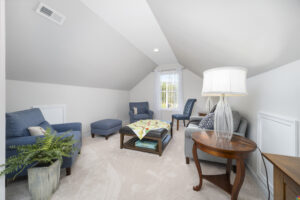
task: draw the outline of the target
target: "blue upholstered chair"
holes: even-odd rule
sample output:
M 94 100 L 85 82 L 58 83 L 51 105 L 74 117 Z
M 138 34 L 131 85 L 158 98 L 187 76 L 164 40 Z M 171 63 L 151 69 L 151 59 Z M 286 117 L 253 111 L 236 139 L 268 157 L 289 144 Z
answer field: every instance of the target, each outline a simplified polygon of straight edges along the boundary
M 129 105 L 129 111 L 130 119 L 130 123 L 133 123 L 140 120 L 149 119 L 153 119 L 153 111 L 149 110 L 149 106 L 148 102 L 130 102 Z M 137 114 L 134 114 L 134 107 L 138 108 L 137 109 Z
M 67 175 L 70 175 L 71 171 L 71 167 L 80 152 L 82 144 L 82 127 L 81 123 L 69 123 L 50 125 L 44 118 L 42 112 L 37 108 L 15 112 L 10 113 L 6 113 L 6 158 L 10 157 L 17 154 L 16 150 L 10 148 L 10 146 L 27 145 L 36 143 L 36 139 L 43 136 L 31 136 L 28 130 L 28 127 L 33 126 L 39 126 L 45 129 L 49 127 L 52 131 L 56 131 L 59 136 L 67 131 L 68 131 L 67 136 L 73 135 L 73 139 L 77 141 L 74 145 L 76 151 L 69 157 L 64 157 L 63 162 L 61 167 L 66 169 Z M 27 176 L 27 171 L 26 169 L 17 176 Z M 6 174 L 6 178 L 11 178 L 17 173 L 12 173 L 7 175 Z
M 172 126 L 174 123 L 174 119 L 178 120 L 177 121 L 177 131 L 179 128 L 179 120 L 183 120 L 184 124 L 185 127 L 185 120 L 189 120 L 193 109 L 194 103 L 198 100 L 194 99 L 188 99 L 185 105 L 184 109 L 183 114 L 173 114 L 172 117 Z

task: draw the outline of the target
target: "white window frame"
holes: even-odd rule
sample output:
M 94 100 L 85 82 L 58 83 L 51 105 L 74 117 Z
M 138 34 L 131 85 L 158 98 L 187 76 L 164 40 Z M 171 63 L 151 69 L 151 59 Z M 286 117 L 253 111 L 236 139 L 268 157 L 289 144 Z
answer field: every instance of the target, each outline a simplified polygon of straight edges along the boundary
M 178 72 L 174 71 L 165 71 L 160 73 L 159 84 L 160 100 L 159 104 L 160 102 L 160 105 L 159 106 L 161 110 L 165 110 L 170 111 L 177 110 L 179 106 L 179 76 Z M 167 89 L 167 86 L 166 88 L 166 92 L 165 90 L 166 96 L 166 104 L 167 108 L 163 108 L 162 105 L 163 104 L 162 99 L 162 93 L 163 91 L 161 89 L 161 83 L 162 85 L 161 76 L 163 76 L 167 74 L 173 74 L 177 76 L 177 88 L 176 86 L 177 90 L 175 91 L 170 91 L 176 93 L 177 100 L 176 103 L 177 101 L 177 106 L 172 108 L 168 108 L 168 93 L 169 93 Z

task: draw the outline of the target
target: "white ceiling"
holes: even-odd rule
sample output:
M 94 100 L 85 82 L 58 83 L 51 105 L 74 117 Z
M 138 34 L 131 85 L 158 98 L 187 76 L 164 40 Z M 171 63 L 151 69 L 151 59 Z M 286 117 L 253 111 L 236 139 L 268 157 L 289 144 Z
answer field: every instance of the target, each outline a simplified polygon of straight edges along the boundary
M 208 68 L 231 65 L 247 67 L 251 76 L 285 64 L 300 58 L 300 0 L 148 0 L 42 0 L 47 4 L 67 17 L 62 27 L 36 14 L 35 10 L 39 3 L 39 0 L 10 0 L 6 2 L 7 14 L 7 79 L 55 83 L 129 90 L 158 65 L 177 64 L 177 59 L 180 64 L 201 76 L 203 71 Z M 154 47 L 161 50 L 157 53 L 153 52 Z
M 243 66 L 248 68 L 250 76 L 272 69 L 300 58 L 300 0 L 194 0 L 147 0 L 150 6 L 170 44 L 180 64 L 202 76 L 203 69 L 222 66 Z
M 78 0 L 43 0 L 44 3 L 66 16 L 66 20 L 62 27 L 37 14 L 35 10 L 39 4 L 39 0 L 10 0 L 6 2 L 7 24 L 7 78 L 17 80 L 43 82 L 84 86 L 127 90 L 132 88 L 143 78 L 157 66 L 157 65 L 115 30 L 108 25 L 100 18 L 92 12 Z
M 146 55 L 154 61 L 157 65 L 161 65 L 177 63 L 177 60 L 168 42 L 160 28 L 146 0 L 81 0 L 85 5 L 102 18 L 106 22 L 119 32 Z M 153 52 L 153 48 L 158 48 L 159 52 L 157 53 Z

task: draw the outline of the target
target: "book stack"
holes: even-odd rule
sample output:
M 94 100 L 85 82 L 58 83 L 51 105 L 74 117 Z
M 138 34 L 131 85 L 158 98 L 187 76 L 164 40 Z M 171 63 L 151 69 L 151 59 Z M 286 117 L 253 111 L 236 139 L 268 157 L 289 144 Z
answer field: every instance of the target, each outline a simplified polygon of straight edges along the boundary
M 138 147 L 151 149 L 156 150 L 158 144 L 157 141 L 149 140 L 146 139 L 142 140 L 138 140 L 135 142 L 135 146 Z

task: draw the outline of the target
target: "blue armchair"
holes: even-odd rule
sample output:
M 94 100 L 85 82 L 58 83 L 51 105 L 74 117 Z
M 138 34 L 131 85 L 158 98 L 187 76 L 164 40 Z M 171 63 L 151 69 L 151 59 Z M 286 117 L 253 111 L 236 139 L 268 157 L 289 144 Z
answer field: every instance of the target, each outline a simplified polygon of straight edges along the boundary
M 81 123 L 70 123 L 51 125 L 45 120 L 39 108 L 32 109 L 10 113 L 6 113 L 6 158 L 10 157 L 17 154 L 17 152 L 9 147 L 13 145 L 18 146 L 16 145 L 21 145 L 34 144 L 37 138 L 43 136 L 31 136 L 27 128 L 31 126 L 40 126 L 47 130 L 48 126 L 52 131 L 56 131 L 58 135 L 60 135 L 67 131 L 71 131 L 66 135 L 73 135 L 77 142 L 74 146 L 76 150 L 71 157 L 64 157 L 63 159 L 62 168 L 65 168 L 67 175 L 71 175 L 71 167 L 80 151 L 82 144 L 82 127 Z M 27 176 L 27 170 L 25 170 L 18 176 Z M 7 174 L 6 178 L 11 178 L 17 173 Z
M 177 131 L 179 128 L 179 120 L 183 120 L 184 124 L 185 127 L 185 120 L 189 120 L 193 109 L 194 103 L 198 100 L 194 99 L 188 99 L 185 105 L 183 114 L 173 114 L 172 117 L 172 126 L 174 123 L 174 119 L 178 120 L 177 121 Z
M 132 123 L 140 120 L 147 119 L 153 119 L 153 111 L 149 110 L 149 106 L 148 102 L 131 102 L 129 103 L 129 107 L 130 123 Z M 134 107 L 136 107 L 138 112 L 135 116 L 134 111 Z

